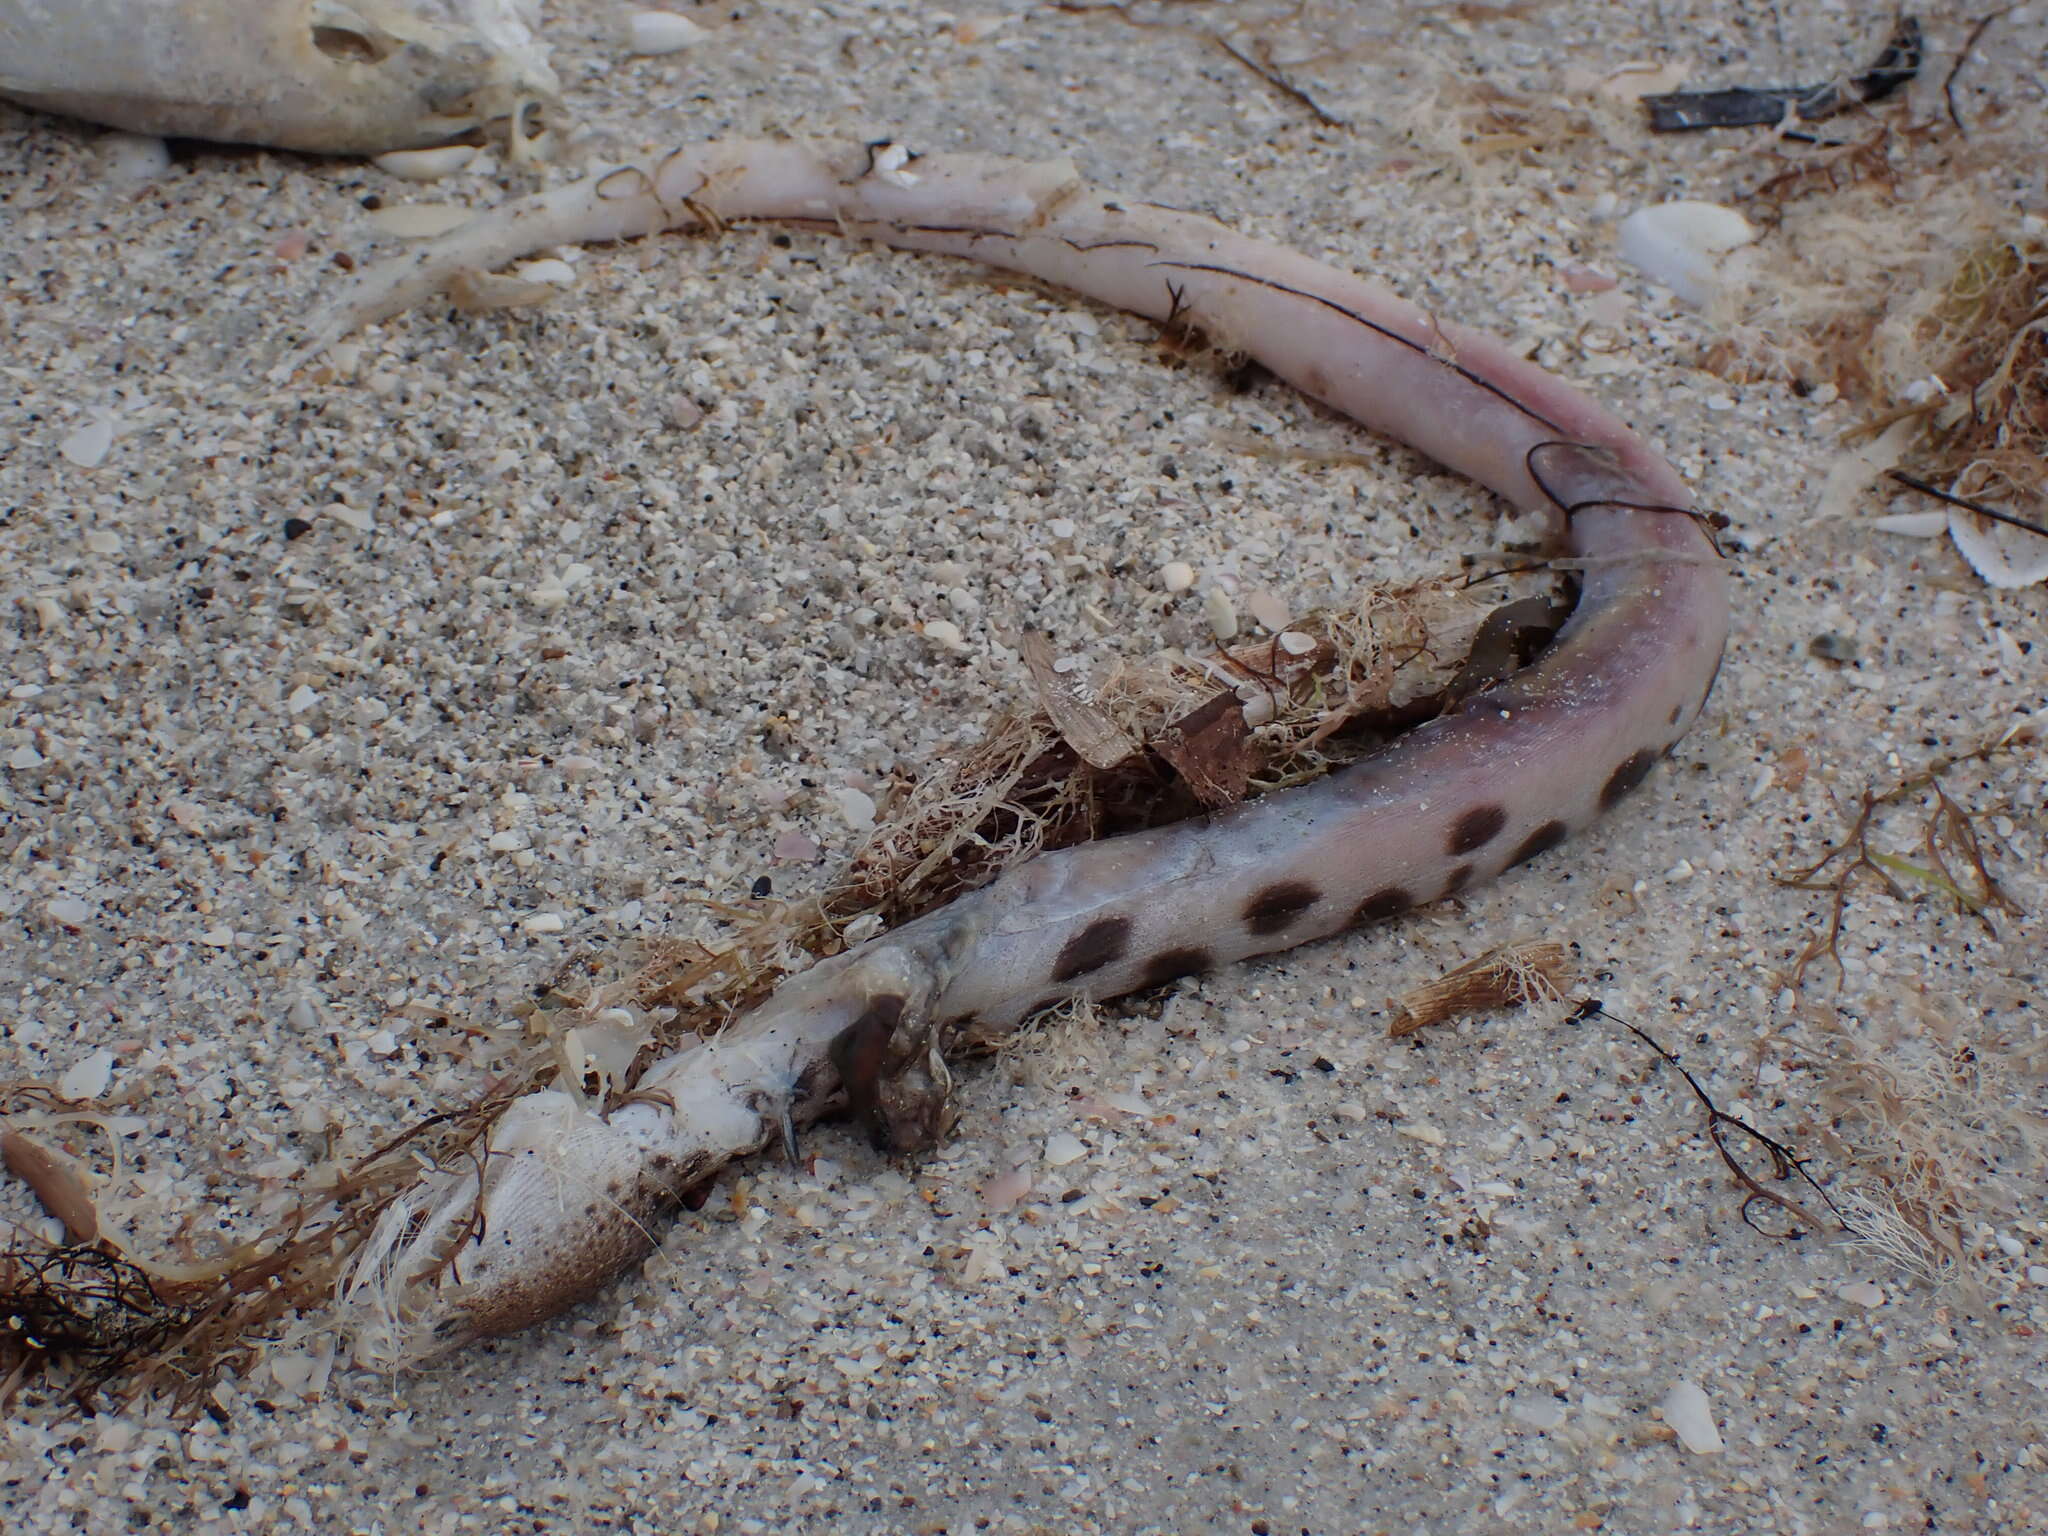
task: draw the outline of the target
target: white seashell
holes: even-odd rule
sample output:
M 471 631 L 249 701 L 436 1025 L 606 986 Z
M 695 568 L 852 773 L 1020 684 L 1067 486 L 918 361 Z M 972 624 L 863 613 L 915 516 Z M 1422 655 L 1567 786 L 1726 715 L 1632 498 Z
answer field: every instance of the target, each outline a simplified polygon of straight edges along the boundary
M 1739 211 L 1700 201 L 1680 200 L 1640 209 L 1623 220 L 1619 232 L 1621 253 L 1626 260 L 1684 301 L 1696 305 L 1709 304 L 1722 288 L 1722 260 L 1728 253 L 1755 240 L 1759 233 Z
M 478 151 L 474 146 L 457 144 L 432 148 L 400 150 L 375 157 L 373 163 L 389 174 L 409 181 L 426 182 L 437 180 L 465 169 L 477 158 Z
M 1662 1418 L 1686 1448 L 1696 1454 L 1720 1453 L 1725 1447 L 1715 1422 L 1711 1404 L 1704 1390 L 1693 1381 L 1681 1379 L 1672 1385 L 1661 1404 Z
M 2048 539 L 2026 530 L 1994 522 L 1962 509 L 1953 509 L 1948 516 L 1948 531 L 1958 550 L 1983 580 L 1992 586 L 2011 590 L 2048 580 Z
M 677 52 L 692 46 L 709 36 L 709 30 L 689 17 L 669 11 L 647 10 L 634 13 L 628 21 L 629 49 L 631 53 L 644 56 L 658 56 Z
M 559 85 L 535 36 L 538 0 L 0 0 L 0 98 L 137 133 L 259 144 L 316 152 L 373 154 L 437 143 L 513 114 L 528 102 L 554 99 Z

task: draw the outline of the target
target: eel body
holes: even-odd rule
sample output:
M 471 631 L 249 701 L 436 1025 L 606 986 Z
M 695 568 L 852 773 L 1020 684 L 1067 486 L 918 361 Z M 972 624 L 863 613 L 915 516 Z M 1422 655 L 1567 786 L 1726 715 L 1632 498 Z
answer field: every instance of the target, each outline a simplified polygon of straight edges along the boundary
M 810 226 L 1018 270 L 1135 314 L 1193 325 L 1320 401 L 1487 486 L 1520 509 L 1549 512 L 1582 579 L 1579 605 L 1552 645 L 1528 668 L 1332 777 L 1184 823 L 1038 856 L 961 899 L 806 970 L 717 1037 L 694 1042 L 648 1069 L 631 1101 L 603 1119 L 556 1090 L 528 1095 L 498 1121 L 484 1159 L 432 1172 L 388 1211 L 351 1272 L 362 1354 L 415 1361 L 463 1340 L 531 1325 L 585 1296 L 648 1252 L 650 1223 L 724 1163 L 853 1097 L 897 1148 L 926 1145 L 947 1123 L 945 1045 L 970 1020 L 984 1039 L 1051 1001 L 1115 995 L 1342 931 L 1457 892 L 1550 848 L 1629 795 L 1699 716 L 1717 672 L 1727 632 L 1727 574 L 1677 475 L 1615 417 L 1489 337 L 1436 319 L 1380 286 L 1197 215 L 1126 199 L 1082 182 L 1069 163 L 717 142 L 529 198 L 356 279 L 315 331 L 313 344 L 421 301 L 462 270 L 491 267 L 542 246 L 765 219 Z

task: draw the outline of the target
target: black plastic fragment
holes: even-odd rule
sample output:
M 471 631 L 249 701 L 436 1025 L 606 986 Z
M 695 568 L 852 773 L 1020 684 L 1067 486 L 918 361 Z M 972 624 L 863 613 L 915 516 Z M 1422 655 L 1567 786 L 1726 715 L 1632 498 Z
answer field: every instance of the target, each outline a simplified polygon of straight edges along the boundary
M 1653 132 L 1677 132 L 1716 128 L 1778 125 L 1789 115 L 1805 122 L 1819 121 L 1850 108 L 1884 99 L 1915 78 L 1923 59 L 1923 39 L 1917 17 L 1901 16 L 1879 58 L 1863 73 L 1846 82 L 1802 87 L 1735 87 L 1716 90 L 1649 95 L 1642 98 Z

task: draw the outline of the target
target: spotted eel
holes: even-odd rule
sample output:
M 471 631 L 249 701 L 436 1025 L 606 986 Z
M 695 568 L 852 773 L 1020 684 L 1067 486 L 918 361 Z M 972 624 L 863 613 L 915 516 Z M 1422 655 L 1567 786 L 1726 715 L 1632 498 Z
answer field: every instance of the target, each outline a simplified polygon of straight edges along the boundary
M 953 254 L 1028 274 L 1138 315 L 1194 326 L 1312 397 L 1474 479 L 1522 510 L 1548 514 L 1582 583 L 1576 611 L 1535 663 L 1340 773 L 1202 818 L 1037 856 L 956 901 L 801 972 L 715 1038 L 695 1040 L 647 1069 L 630 1101 L 603 1118 L 557 1089 L 522 1097 L 494 1126 L 486 1155 L 432 1171 L 386 1212 L 346 1281 L 364 1356 L 416 1362 L 464 1340 L 529 1326 L 582 1298 L 649 1252 L 651 1224 L 726 1162 L 853 1098 L 897 1148 L 924 1146 L 947 1125 L 945 1045 L 970 1020 L 984 1039 L 1051 1001 L 1115 996 L 1336 933 L 1458 892 L 1553 847 L 1635 790 L 1699 715 L 1717 674 L 1729 624 L 1726 568 L 1677 474 L 1615 417 L 1489 337 L 1437 319 L 1375 284 L 1195 214 L 1124 198 L 1084 183 L 1069 162 L 908 155 L 890 145 L 824 152 L 798 143 L 698 145 L 525 199 L 356 278 L 314 327 L 309 347 L 422 300 L 463 270 L 486 269 L 546 245 L 766 220 L 835 230 L 905 248 Z

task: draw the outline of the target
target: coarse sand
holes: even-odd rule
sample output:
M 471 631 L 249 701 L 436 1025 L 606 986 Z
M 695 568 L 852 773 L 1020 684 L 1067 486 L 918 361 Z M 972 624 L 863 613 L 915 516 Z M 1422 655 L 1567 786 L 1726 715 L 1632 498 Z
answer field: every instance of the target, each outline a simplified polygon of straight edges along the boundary
M 892 1165 L 846 1126 L 811 1131 L 801 1168 L 762 1159 L 676 1222 L 647 1266 L 561 1321 L 403 1378 L 353 1368 L 310 1323 L 180 1418 L 164 1404 L 80 1415 L 32 1380 L 8 1408 L 0 1500 L 10 1530 L 860 1532 L 2020 1532 L 2048 1530 L 2048 1227 L 2041 1158 L 2047 753 L 2022 738 L 1943 774 L 2017 911 L 1962 912 L 1926 874 L 1929 793 L 1901 794 L 1871 837 L 1898 888 L 1859 876 L 1831 959 L 1793 977 L 1831 902 L 1777 882 L 1845 834 L 1860 798 L 2000 738 L 2043 708 L 2045 589 L 1989 590 L 1945 543 L 1878 532 L 1869 518 L 1926 504 L 1878 491 L 1821 520 L 1820 490 L 1864 404 L 1701 367 L 1718 330 L 1618 261 L 1614 220 L 1672 196 L 1732 203 L 1777 169 L 1770 131 L 1654 138 L 1595 82 L 1629 62 L 1684 61 L 1700 85 L 1818 80 L 1865 61 L 1885 23 L 1870 6 L 1741 0 L 1070 9 L 1011 1 L 733 6 L 685 53 L 629 59 L 626 5 L 564 0 L 547 24 L 571 126 L 548 177 L 703 135 L 783 133 L 1075 159 L 1089 178 L 1285 240 L 1503 336 L 1627 415 L 1731 521 L 1737 636 L 1707 717 L 1645 792 L 1587 836 L 1489 886 L 1390 925 L 1173 987 L 964 1071 L 959 1135 L 934 1158 Z M 465 316 L 438 302 L 355 338 L 332 376 L 264 377 L 339 268 L 390 247 L 365 210 L 410 202 L 494 205 L 533 183 L 496 163 L 423 187 L 359 163 L 180 144 L 163 174 L 135 181 L 95 128 L 0 108 L 0 1030 L 6 1079 L 64 1085 L 96 1114 L 36 1132 L 95 1171 L 101 1208 L 150 1256 L 192 1260 L 258 1233 L 295 1199 L 296 1181 L 484 1088 L 478 1044 L 570 958 L 655 933 L 715 934 L 718 904 L 814 892 L 860 839 L 847 810 L 942 758 L 1028 689 L 1015 641 L 1033 627 L 1085 667 L 1203 640 L 1216 589 L 1241 613 L 1309 610 L 1498 549 L 1489 499 L 1279 390 L 1164 357 L 1148 326 L 954 263 L 761 230 L 569 253 L 575 281 L 545 307 Z M 1679 1051 L 1720 1105 L 1789 1141 L 1889 1245 L 1749 1225 L 1694 1099 L 1632 1036 L 1556 1004 L 1386 1039 L 1388 998 L 1516 939 L 1571 945 L 1574 986 Z M 2048 14 L 2036 3 L 2001 17 L 1953 82 L 1962 120 L 2041 143 Z M 1928 16 L 1940 56 L 1893 120 L 1948 124 L 1941 84 L 1973 16 Z M 2038 158 L 1985 173 L 1989 206 L 2043 212 Z M 0 1215 L 50 1230 L 22 1184 L 5 1180 Z M 1932 1249 L 1893 1213 L 1942 1215 Z

